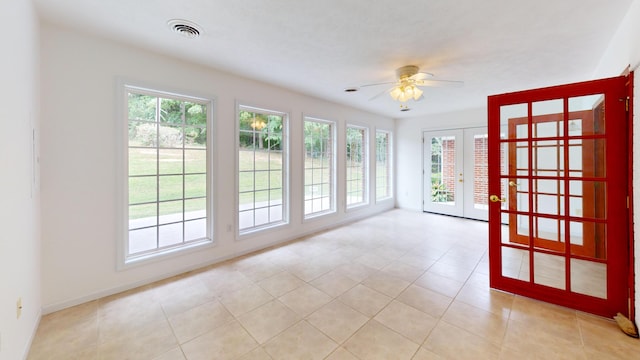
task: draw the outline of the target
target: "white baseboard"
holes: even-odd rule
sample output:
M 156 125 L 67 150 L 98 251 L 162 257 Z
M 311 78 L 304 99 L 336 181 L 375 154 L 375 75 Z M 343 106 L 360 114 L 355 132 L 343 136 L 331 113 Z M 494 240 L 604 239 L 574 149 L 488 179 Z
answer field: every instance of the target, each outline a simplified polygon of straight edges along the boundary
M 24 348 L 22 359 L 25 360 L 27 359 L 32 345 L 38 330 L 41 319 L 43 315 L 42 310 L 40 310 L 36 316 L 36 320 L 32 329 L 31 334 L 26 344 L 25 345 L 25 350 Z

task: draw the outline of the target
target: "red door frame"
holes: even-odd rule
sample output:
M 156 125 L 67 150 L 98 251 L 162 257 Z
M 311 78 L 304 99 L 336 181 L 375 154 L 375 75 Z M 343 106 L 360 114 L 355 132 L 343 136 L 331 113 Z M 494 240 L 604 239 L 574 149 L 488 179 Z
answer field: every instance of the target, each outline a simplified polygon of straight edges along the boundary
M 528 115 L 531 119 L 531 104 L 534 102 L 557 99 L 564 99 L 564 113 L 569 114 L 568 98 L 598 94 L 605 94 L 606 130 L 604 137 L 607 148 L 605 159 L 608 169 L 619 169 L 619 175 L 611 178 L 607 177 L 607 199 L 606 220 L 609 225 L 621 218 L 625 226 L 607 226 L 607 259 L 601 262 L 605 263 L 607 268 L 607 300 L 578 293 L 571 292 L 571 278 L 570 259 L 577 257 L 571 254 L 570 246 L 565 247 L 566 270 L 565 275 L 566 290 L 564 290 L 502 276 L 502 259 L 501 254 L 503 246 L 501 238 L 501 214 L 510 210 L 501 210 L 500 202 L 489 203 L 489 233 L 490 287 L 510 292 L 603 316 L 610 317 L 620 312 L 630 317 L 629 305 L 633 303 L 633 297 L 628 298 L 631 275 L 633 253 L 629 254 L 632 248 L 629 219 L 631 209 L 627 209 L 627 204 L 630 193 L 630 151 L 627 142 L 619 139 L 630 139 L 625 102 L 629 94 L 631 73 L 629 77 L 624 76 L 498 95 L 488 97 L 489 171 L 489 194 L 501 195 L 502 180 L 510 176 L 500 174 L 500 127 L 500 106 L 528 103 Z M 529 256 L 533 258 L 533 242 L 529 244 Z M 530 261 L 530 276 L 533 277 L 533 261 Z M 531 173 L 528 180 L 531 184 Z

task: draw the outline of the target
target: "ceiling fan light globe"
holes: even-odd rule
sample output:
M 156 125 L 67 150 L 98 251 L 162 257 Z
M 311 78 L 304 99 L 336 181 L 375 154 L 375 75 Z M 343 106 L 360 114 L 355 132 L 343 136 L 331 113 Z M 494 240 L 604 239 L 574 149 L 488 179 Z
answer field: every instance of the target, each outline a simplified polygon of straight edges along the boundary
M 416 100 L 420 99 L 423 94 L 423 91 L 417 87 L 414 87 L 413 95 L 413 99 Z
M 390 93 L 390 95 L 394 100 L 398 100 L 398 99 L 403 92 L 402 91 L 399 87 L 395 87 Z

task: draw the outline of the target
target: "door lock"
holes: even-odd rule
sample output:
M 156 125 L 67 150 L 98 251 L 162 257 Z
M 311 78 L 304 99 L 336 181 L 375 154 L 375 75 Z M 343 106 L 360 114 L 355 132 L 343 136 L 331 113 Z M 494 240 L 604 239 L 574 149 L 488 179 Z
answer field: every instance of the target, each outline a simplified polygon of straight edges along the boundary
M 506 199 L 502 199 L 496 195 L 490 195 L 489 200 L 492 202 L 506 202 Z

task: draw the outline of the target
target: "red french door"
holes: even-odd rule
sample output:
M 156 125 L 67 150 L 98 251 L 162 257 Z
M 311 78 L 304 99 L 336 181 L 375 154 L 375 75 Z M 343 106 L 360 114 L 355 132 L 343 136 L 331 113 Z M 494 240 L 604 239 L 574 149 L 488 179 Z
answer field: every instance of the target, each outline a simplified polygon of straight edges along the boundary
M 620 312 L 628 315 L 629 266 L 628 161 L 628 132 L 626 103 L 629 77 L 613 78 L 492 96 L 488 97 L 489 169 L 489 246 L 491 287 L 608 317 Z

